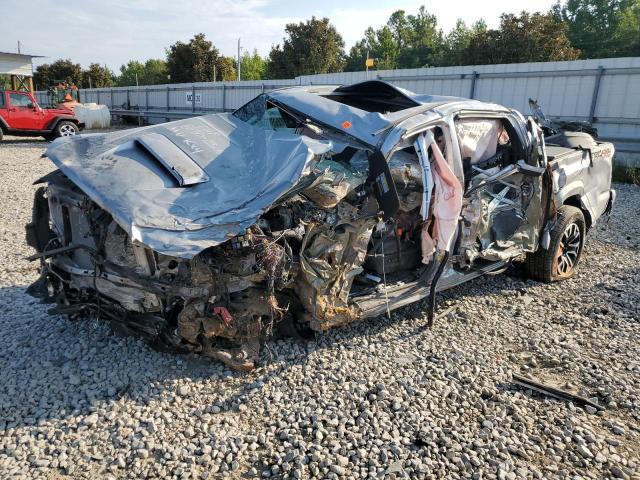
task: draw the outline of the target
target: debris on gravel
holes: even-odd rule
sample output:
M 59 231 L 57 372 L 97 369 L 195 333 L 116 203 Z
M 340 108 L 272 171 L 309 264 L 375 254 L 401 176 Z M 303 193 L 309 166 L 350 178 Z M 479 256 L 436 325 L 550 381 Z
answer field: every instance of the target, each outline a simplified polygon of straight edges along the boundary
M 617 184 L 618 200 L 611 219 L 604 219 L 590 231 L 577 277 L 559 284 L 541 284 L 510 275 L 486 276 L 439 295 L 439 310 L 447 313 L 426 331 L 426 305 L 416 304 L 384 316 L 327 332 L 310 341 L 288 339 L 272 340 L 265 349 L 260 368 L 249 374 L 236 374 L 223 365 L 199 356 L 182 356 L 157 352 L 135 337 L 118 337 L 101 323 L 46 315 L 47 308 L 24 293 L 25 287 L 37 277 L 38 265 L 24 259 L 33 253 L 24 241 L 24 225 L 29 220 L 35 180 L 53 169 L 48 160 L 40 158 L 47 142 L 9 137 L 0 145 L 2 247 L 0 251 L 0 337 L 4 343 L 0 356 L 0 478 L 359 478 L 633 478 L 640 475 L 640 289 L 640 187 Z M 511 383 L 512 373 L 553 385 L 605 407 L 588 409 L 570 401 L 554 399 Z

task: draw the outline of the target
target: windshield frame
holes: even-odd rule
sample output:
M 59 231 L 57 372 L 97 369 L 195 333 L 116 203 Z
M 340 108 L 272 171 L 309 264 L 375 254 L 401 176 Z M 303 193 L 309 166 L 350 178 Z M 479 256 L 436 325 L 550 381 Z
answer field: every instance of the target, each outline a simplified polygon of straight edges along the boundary
M 282 110 L 287 114 L 300 122 L 301 125 L 310 124 L 314 125 L 323 131 L 322 136 L 325 136 L 327 140 L 332 140 L 332 138 L 339 142 L 348 144 L 373 152 L 377 150 L 377 142 L 367 142 L 355 136 L 349 134 L 332 125 L 317 119 L 305 112 L 300 111 L 281 101 L 273 97 L 268 93 L 262 93 L 242 106 L 230 113 L 240 120 L 249 123 L 236 114 L 249 104 L 262 96 L 265 96 L 266 101 L 274 105 Z M 377 139 L 377 137 L 372 138 Z

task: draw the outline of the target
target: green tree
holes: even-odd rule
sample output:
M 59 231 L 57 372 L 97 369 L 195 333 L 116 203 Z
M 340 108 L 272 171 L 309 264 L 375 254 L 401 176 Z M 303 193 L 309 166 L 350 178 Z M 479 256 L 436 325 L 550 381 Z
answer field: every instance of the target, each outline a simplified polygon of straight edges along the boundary
M 245 51 L 241 57 L 241 80 L 260 80 L 265 78 L 266 70 L 266 63 L 265 59 L 261 57 L 255 48 L 252 54 L 246 51 Z
M 399 64 L 400 68 L 413 68 L 429 66 L 436 66 L 441 64 L 444 50 L 444 44 L 442 32 L 437 26 L 437 19 L 435 15 L 429 14 L 424 6 L 421 6 L 416 15 L 410 15 L 407 17 L 409 25 L 409 37 L 407 41 L 407 47 L 402 50 L 399 54 Z
M 367 56 L 375 61 L 375 69 L 381 70 L 398 68 L 398 61 L 399 49 L 398 42 L 389 26 L 386 25 L 376 30 L 370 27 L 366 30 L 363 39 L 355 43 L 351 49 L 347 58 L 345 70 L 350 71 L 360 71 L 364 69 Z
M 283 40 L 282 45 L 274 45 L 270 53 L 267 64 L 267 78 L 289 78 L 301 75 L 334 72 L 342 71 L 345 65 L 344 42 L 342 38 L 328 18 L 318 19 L 313 17 L 305 22 L 287 24 L 285 28 L 286 36 Z
M 73 84 L 79 87 L 83 87 L 83 71 L 81 65 L 74 63 L 69 59 L 60 59 L 50 64 L 44 64 L 37 67 L 34 73 L 34 87 L 38 90 L 46 90 L 54 82 L 61 81 Z
M 149 59 L 144 63 L 143 77 L 146 85 L 154 85 L 170 83 L 169 82 L 167 65 L 166 61 L 159 59 Z
M 464 65 L 464 53 L 469 46 L 477 32 L 476 26 L 470 29 L 462 19 L 458 19 L 454 28 L 444 37 L 444 52 L 442 60 L 442 65 L 450 66 L 455 65 Z
M 397 40 L 394 36 L 392 31 L 388 26 L 384 26 L 374 34 L 376 35 L 371 38 L 371 44 L 373 47 L 373 53 L 375 56 L 378 69 L 391 69 L 398 68 L 398 56 L 400 52 Z
M 95 88 L 110 87 L 114 85 L 115 81 L 115 77 L 113 72 L 108 67 L 99 65 L 98 63 L 91 63 L 88 69 L 83 72 L 83 87 L 88 88 L 90 87 Z
M 617 43 L 617 54 L 621 56 L 640 56 L 640 0 L 638 0 L 620 11 L 616 28 L 614 32 L 613 38 Z
M 482 64 L 514 63 L 572 60 L 580 58 L 580 51 L 573 47 L 567 35 L 567 25 L 550 13 L 543 14 L 538 12 L 532 14 L 523 11 L 520 15 L 506 14 L 501 15 L 500 27 L 495 30 L 479 29 L 472 37 L 471 41 L 461 56 L 461 61 L 465 64 L 475 65 Z
M 157 59 L 149 59 L 143 65 L 140 61 L 133 60 L 120 67 L 120 75 L 118 78 L 118 86 L 132 86 L 136 85 L 136 74 L 139 85 L 156 85 L 169 83 L 166 61 Z
M 236 59 L 232 57 L 223 56 L 219 56 L 216 60 L 215 64 L 216 66 L 216 70 L 215 81 L 230 81 L 237 80 L 236 63 Z
M 632 54 L 638 55 L 638 49 L 633 47 L 638 45 L 638 10 L 640 6 L 640 0 L 567 0 L 566 4 L 557 3 L 552 9 L 552 14 L 558 19 L 568 23 L 568 36 L 573 46 L 581 50 L 583 58 L 597 58 L 622 56 Z M 629 40 L 632 44 L 629 49 Z
M 179 41 L 167 48 L 167 69 L 172 83 L 199 82 L 213 81 L 215 76 L 216 80 L 233 80 L 236 74 L 233 65 L 233 59 L 229 59 L 220 55 L 219 50 L 201 33 L 196 35 L 186 44 Z
M 118 78 L 118 86 L 136 86 L 136 77 L 139 85 L 143 85 L 147 84 L 143 82 L 144 64 L 136 60 L 131 60 L 125 65 L 121 65 L 120 70 L 120 74 Z
M 414 68 L 425 66 L 439 65 L 443 56 L 444 44 L 442 33 L 437 27 L 437 20 L 435 16 L 428 13 L 423 5 L 416 15 L 406 15 L 405 11 L 399 10 L 391 14 L 387 24 L 376 30 L 370 27 L 365 32 L 363 39 L 357 42 L 350 50 L 346 64 L 346 69 L 350 71 L 363 70 L 367 52 L 370 58 L 376 59 L 376 69 Z

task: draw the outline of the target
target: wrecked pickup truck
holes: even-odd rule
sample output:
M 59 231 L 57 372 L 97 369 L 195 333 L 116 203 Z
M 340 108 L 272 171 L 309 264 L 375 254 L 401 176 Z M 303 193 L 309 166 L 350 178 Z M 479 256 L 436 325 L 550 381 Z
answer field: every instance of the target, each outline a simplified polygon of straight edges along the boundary
M 88 135 L 54 141 L 45 154 L 59 169 L 39 180 L 26 240 L 38 253 L 29 258 L 40 261 L 42 275 L 27 291 L 45 302 L 56 303 L 49 313 L 105 319 L 119 329 L 144 335 L 155 345 L 173 351 L 200 352 L 240 370 L 252 370 L 264 343 L 276 328 L 294 332 L 321 331 L 367 317 L 373 317 L 426 298 L 429 324 L 433 321 L 436 292 L 507 266 L 512 259 L 525 257 L 525 269 L 534 280 L 553 281 L 572 276 L 580 258 L 586 232 L 613 203 L 614 193 L 610 188 L 613 145 L 596 141 L 586 133 L 559 132 L 546 138 L 540 124 L 507 107 L 462 98 L 417 95 L 378 80 L 353 85 L 294 87 L 262 94 L 236 111 L 105 134 Z

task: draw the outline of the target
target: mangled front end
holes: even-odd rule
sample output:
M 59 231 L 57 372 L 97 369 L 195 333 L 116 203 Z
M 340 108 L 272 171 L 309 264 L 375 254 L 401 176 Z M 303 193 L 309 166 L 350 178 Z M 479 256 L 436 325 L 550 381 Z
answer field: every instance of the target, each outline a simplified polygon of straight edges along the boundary
M 220 115 L 110 135 L 83 138 L 54 144 L 46 154 L 60 169 L 44 178 L 35 198 L 33 222 L 26 227 L 29 244 L 39 252 L 31 258 L 41 261 L 42 275 L 28 290 L 31 294 L 56 305 L 51 312 L 76 317 L 98 317 L 112 323 L 117 329 L 142 334 L 158 347 L 176 351 L 199 352 L 218 359 L 239 370 L 252 370 L 263 343 L 278 325 L 310 327 L 319 330 L 350 321 L 359 314 L 347 299 L 355 275 L 360 274 L 377 212 L 364 192 L 366 175 L 334 161 L 331 142 L 253 128 L 229 116 Z

